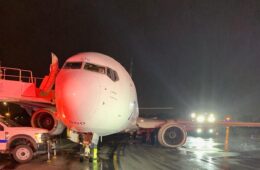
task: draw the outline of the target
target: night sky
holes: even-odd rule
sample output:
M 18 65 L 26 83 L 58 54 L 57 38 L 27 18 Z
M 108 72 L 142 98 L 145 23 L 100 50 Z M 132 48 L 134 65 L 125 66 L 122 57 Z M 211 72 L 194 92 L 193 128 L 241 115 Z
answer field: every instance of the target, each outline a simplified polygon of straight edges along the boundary
M 111 56 L 122 64 L 129 71 L 131 59 L 133 59 L 133 77 L 137 90 L 140 107 L 174 107 L 174 114 L 187 114 L 191 111 L 212 111 L 224 114 L 228 113 L 240 117 L 246 117 L 254 115 L 260 117 L 260 6 L 260 1 L 246 0 L 213 1 L 205 0 L 194 1 L 181 0 L 177 1 L 171 0 L 131 0 L 127 1 L 117 0 L 77 0 L 73 1 L 57 0 L 34 1 L 24 0 L 0 0 L 0 58 L 3 66 L 16 67 L 33 70 L 35 76 L 42 76 L 48 73 L 50 61 L 50 53 L 53 52 L 60 58 L 60 67 L 67 58 L 79 52 L 90 51 L 100 52 Z

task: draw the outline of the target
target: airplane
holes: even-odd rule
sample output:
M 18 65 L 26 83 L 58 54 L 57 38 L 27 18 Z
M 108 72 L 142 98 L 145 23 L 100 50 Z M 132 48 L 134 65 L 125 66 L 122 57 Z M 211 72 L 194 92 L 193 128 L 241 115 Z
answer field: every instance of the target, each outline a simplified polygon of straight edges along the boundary
M 84 148 L 84 152 L 88 152 L 87 149 L 92 145 L 97 146 L 100 137 L 122 132 L 130 132 L 135 131 L 139 128 L 145 129 L 149 129 L 153 128 L 158 129 L 158 140 L 161 145 L 168 147 L 175 148 L 184 145 L 187 137 L 187 133 L 184 126 L 173 120 L 167 121 L 163 120 L 145 119 L 139 117 L 139 112 L 136 88 L 132 78 L 122 65 L 111 57 L 97 52 L 83 52 L 68 58 L 60 70 L 58 67 L 58 59 L 56 55 L 52 53 L 52 62 L 49 75 L 44 78 L 39 88 L 37 88 L 34 78 L 30 72 L 29 81 L 25 82 L 21 76 L 18 80 L 7 80 L 8 75 L 6 73 L 8 68 L 2 67 L 2 77 L 0 80 L 0 101 L 6 101 L 16 103 L 25 108 L 31 116 L 31 123 L 33 127 L 41 127 L 49 130 L 50 134 L 57 135 L 61 133 L 67 127 L 68 138 L 74 142 L 80 143 Z M 23 71 L 17 69 L 20 76 Z M 55 83 L 55 89 L 53 93 L 52 87 Z M 21 90 L 15 89 L 19 86 Z

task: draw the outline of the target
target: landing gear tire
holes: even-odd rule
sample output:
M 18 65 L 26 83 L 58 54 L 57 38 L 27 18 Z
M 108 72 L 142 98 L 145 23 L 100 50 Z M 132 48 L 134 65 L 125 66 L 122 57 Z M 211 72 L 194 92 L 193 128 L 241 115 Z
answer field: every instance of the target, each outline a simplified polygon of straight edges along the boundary
M 82 161 L 87 160 L 88 162 L 89 158 L 89 154 L 90 153 L 86 152 L 86 148 L 89 146 L 85 146 L 81 145 L 80 148 L 80 162 L 84 162 Z
M 20 163 L 25 163 L 30 161 L 33 157 L 33 152 L 31 147 L 27 145 L 19 145 L 15 147 L 12 152 L 12 157 L 13 155 L 14 160 Z

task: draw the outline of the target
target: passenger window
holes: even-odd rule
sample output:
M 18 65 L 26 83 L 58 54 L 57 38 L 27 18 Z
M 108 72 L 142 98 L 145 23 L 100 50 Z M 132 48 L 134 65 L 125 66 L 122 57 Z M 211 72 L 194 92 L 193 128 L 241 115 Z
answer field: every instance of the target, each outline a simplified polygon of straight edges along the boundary
M 105 69 L 106 71 L 105 67 L 98 66 L 93 64 L 87 63 L 86 63 L 84 67 L 85 70 L 87 70 L 100 73 L 105 74 Z
M 65 64 L 63 68 L 66 69 L 80 69 L 82 65 L 82 62 L 69 62 L 65 63 Z
M 111 69 L 112 68 L 107 68 L 107 76 L 113 81 L 118 81 L 119 79 L 117 72 Z

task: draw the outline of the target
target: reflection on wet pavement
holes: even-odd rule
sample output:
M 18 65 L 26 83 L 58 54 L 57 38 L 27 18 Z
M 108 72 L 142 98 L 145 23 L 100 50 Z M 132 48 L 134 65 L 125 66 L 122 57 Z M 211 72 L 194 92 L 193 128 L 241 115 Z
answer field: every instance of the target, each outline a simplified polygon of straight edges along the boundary
M 164 148 L 160 146 L 155 147 L 147 145 L 129 145 L 126 147 L 125 156 L 120 158 L 121 169 L 127 170 L 138 169 L 150 169 L 154 170 L 159 169 L 173 169 L 180 170 L 178 169 L 211 170 L 215 170 L 222 169 L 226 170 L 231 169 L 250 169 L 254 170 L 256 169 L 260 169 L 260 165 L 258 163 L 260 160 L 260 143 L 255 141 L 251 141 L 247 139 L 236 139 L 230 140 L 230 148 L 228 152 L 224 151 L 224 138 L 216 139 L 209 138 L 207 139 L 197 137 L 189 137 L 185 145 L 181 148 L 175 149 Z M 240 149 L 242 145 L 247 145 L 247 147 Z M 254 148 L 254 151 L 250 150 Z
M 196 137 L 189 137 L 186 143 L 183 147 L 176 149 L 165 148 L 158 145 L 153 146 L 141 143 L 137 141 L 126 142 L 128 141 L 107 143 L 100 148 L 99 155 L 100 159 L 96 162 L 91 162 L 85 161 L 81 163 L 79 160 L 78 145 L 68 142 L 61 145 L 58 151 L 57 159 L 53 158 L 49 163 L 47 160 L 47 155 L 45 154 L 38 155 L 34 160 L 26 164 L 17 164 L 11 161 L 8 156 L 1 156 L 0 165 L 0 169 L 8 169 L 29 170 L 31 169 L 44 170 L 108 170 L 112 169 L 119 170 L 134 170 L 138 169 L 151 170 L 156 170 L 160 169 L 165 170 L 179 169 L 188 170 L 215 170 L 222 169 L 226 170 L 233 169 L 249 169 L 251 170 L 260 169 L 260 139 L 254 139 L 244 138 L 239 136 L 237 137 L 232 137 L 229 142 L 229 151 L 224 151 L 224 145 L 225 141 L 224 138 L 207 138 L 207 139 Z

